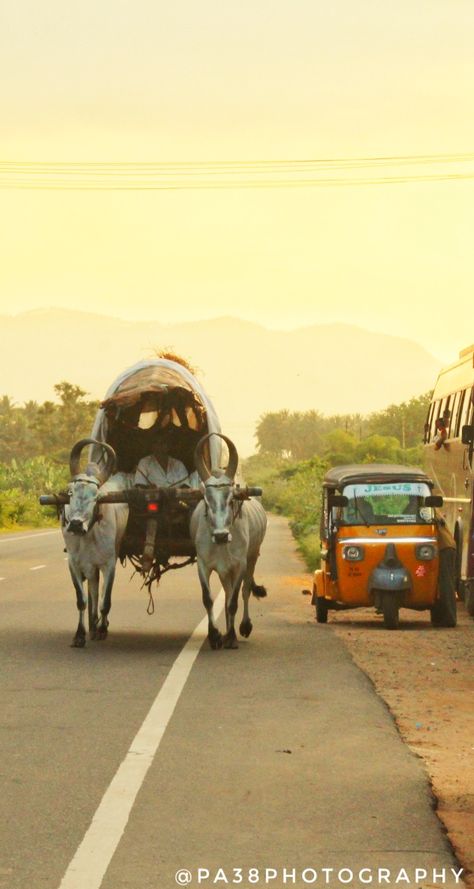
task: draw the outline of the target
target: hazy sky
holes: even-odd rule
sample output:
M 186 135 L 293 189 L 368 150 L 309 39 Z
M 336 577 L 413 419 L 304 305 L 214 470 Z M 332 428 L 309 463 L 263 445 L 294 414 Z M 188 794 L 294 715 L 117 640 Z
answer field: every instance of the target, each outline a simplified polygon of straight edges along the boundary
M 178 0 L 168 5 L 155 0 L 82 0 L 81 4 L 54 0 L 6 0 L 0 13 L 0 106 L 2 162 L 143 162 L 261 160 L 474 152 L 474 3 L 470 0 L 291 0 L 239 0 Z M 135 318 L 179 319 L 234 314 L 275 327 L 294 327 L 311 322 L 341 320 L 412 337 L 446 360 L 473 340 L 473 265 L 474 179 L 456 181 L 326 187 L 159 191 L 94 191 L 0 190 L 0 299 L 2 312 L 11 313 L 44 306 L 65 306 Z M 448 172 L 474 173 L 473 161 L 445 166 Z M 440 168 L 428 164 L 421 172 L 434 174 Z M 404 170 L 395 165 L 385 172 L 395 176 Z M 12 181 L 0 170 L 0 184 Z

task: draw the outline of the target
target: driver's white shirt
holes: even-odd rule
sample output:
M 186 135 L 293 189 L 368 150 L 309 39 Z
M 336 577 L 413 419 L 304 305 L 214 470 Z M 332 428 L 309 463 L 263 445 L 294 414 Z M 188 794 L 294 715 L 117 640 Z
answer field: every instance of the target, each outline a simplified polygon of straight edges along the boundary
M 141 459 L 137 467 L 134 480 L 135 485 L 141 485 L 164 486 L 177 485 L 180 481 L 187 485 L 193 486 L 198 486 L 197 473 L 188 474 L 187 469 L 182 462 L 169 456 L 166 470 L 163 468 L 154 455 L 150 455 Z

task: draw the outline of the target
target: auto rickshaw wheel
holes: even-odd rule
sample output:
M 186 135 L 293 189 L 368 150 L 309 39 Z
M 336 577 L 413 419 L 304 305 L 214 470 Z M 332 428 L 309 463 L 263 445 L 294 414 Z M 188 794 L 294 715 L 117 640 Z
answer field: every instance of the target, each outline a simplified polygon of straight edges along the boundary
M 446 627 L 455 627 L 457 622 L 456 594 L 455 585 L 455 551 L 449 548 L 440 551 L 439 592 L 439 597 L 431 609 L 431 621 L 433 626 Z
M 327 623 L 328 615 L 328 605 L 327 600 L 323 597 L 317 597 L 316 602 L 316 619 L 318 623 Z
M 397 595 L 392 592 L 383 591 L 381 595 L 381 604 L 383 615 L 384 627 L 391 630 L 399 628 L 399 603 Z

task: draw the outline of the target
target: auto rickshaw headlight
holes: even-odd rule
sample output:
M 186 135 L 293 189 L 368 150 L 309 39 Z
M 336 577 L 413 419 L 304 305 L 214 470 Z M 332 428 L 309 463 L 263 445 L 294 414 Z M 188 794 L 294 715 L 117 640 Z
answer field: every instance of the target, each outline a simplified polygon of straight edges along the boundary
M 433 560 L 436 556 L 437 552 L 436 547 L 432 544 L 420 544 L 416 546 L 416 559 L 423 561 L 428 561 Z
M 363 560 L 364 556 L 364 549 L 362 546 L 350 545 L 346 545 L 343 549 L 343 558 L 349 561 L 359 561 Z

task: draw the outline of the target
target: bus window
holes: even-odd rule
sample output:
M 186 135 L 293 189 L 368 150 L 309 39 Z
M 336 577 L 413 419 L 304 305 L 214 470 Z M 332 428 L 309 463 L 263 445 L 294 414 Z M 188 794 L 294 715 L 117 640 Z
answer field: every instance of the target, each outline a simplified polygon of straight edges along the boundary
M 430 442 L 430 436 L 432 420 L 435 407 L 435 402 L 431 402 L 428 412 L 425 424 L 424 431 L 424 436 L 423 440 L 425 444 Z
M 474 421 L 474 388 L 468 391 L 469 408 L 466 415 L 467 418 L 465 422 L 469 425 L 473 425 Z
M 453 415 L 451 409 L 451 403 L 452 399 L 450 394 L 449 396 L 443 400 L 443 411 L 442 415 L 446 428 L 447 434 L 447 438 L 451 438 L 451 421 Z
M 460 398 L 463 392 L 459 391 L 454 395 L 452 402 L 451 416 L 450 435 L 451 438 L 456 438 L 458 434 L 458 428 L 459 408 Z
M 429 437 L 431 441 L 436 435 L 436 421 L 440 414 L 441 405 L 441 401 L 439 400 L 433 403 L 433 408 L 431 416 L 430 427 L 430 433 Z
M 465 395 L 464 388 L 459 391 L 456 396 L 457 400 L 457 407 L 455 412 L 453 411 L 454 434 L 454 438 L 458 438 L 461 434 L 461 421 L 462 411 L 464 403 L 464 399 Z
M 462 406 L 460 427 L 462 430 L 462 426 L 469 424 L 469 418 L 472 413 L 471 390 L 467 389 L 464 392 L 463 408 Z

